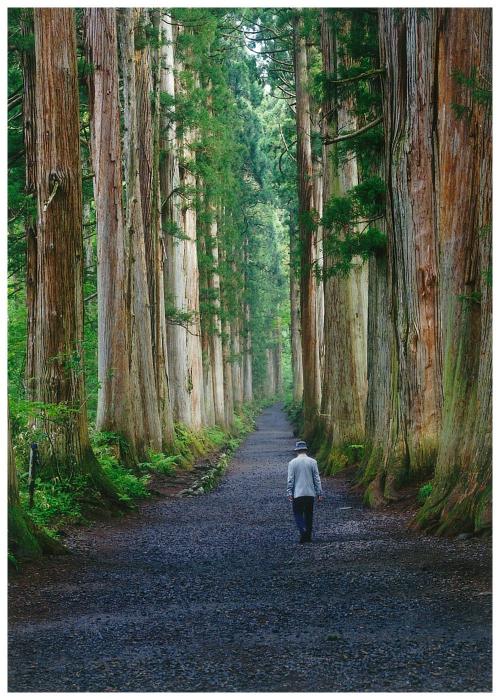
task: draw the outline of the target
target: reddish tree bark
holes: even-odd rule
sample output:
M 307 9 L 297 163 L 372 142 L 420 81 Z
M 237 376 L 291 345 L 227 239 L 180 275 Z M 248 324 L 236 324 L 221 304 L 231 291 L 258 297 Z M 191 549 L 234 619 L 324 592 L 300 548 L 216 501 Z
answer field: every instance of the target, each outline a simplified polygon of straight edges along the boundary
M 92 162 L 94 173 L 94 197 L 97 223 L 98 295 L 98 373 L 99 387 L 96 425 L 99 430 L 113 432 L 123 437 L 128 448 L 121 450 L 121 457 L 131 464 L 135 462 L 135 431 L 131 408 L 131 386 L 129 370 L 130 337 L 129 263 L 122 207 L 122 184 L 118 61 L 116 23 L 116 10 L 90 8 L 86 10 L 85 33 L 88 62 L 94 66 L 88 80 Z
M 383 85 L 384 122 L 386 137 L 386 173 L 389 199 L 388 210 L 388 259 L 392 309 L 396 343 L 396 380 L 393 390 L 391 425 L 388 449 L 385 457 L 387 476 L 385 488 L 386 495 L 391 496 L 394 486 L 403 478 L 419 478 L 431 472 L 435 459 L 441 423 L 442 399 L 441 371 L 441 334 L 439 308 L 439 272 L 437 227 L 435 102 L 436 98 L 436 41 L 439 33 L 435 10 L 429 10 L 425 19 L 416 8 L 397 12 L 389 8 L 379 11 L 382 66 L 387 70 Z
M 298 10 L 294 16 L 294 58 L 296 101 L 297 161 L 298 196 L 298 220 L 301 254 L 300 300 L 302 356 L 304 389 L 304 437 L 307 438 L 314 433 L 320 404 L 320 372 L 317 348 L 317 325 L 314 268 L 314 234 L 315 230 L 313 188 L 313 171 L 310 128 L 310 101 L 308 89 L 309 76 L 308 72 L 306 42 L 304 34 L 304 21 Z
M 27 194 L 36 196 L 36 114 L 35 107 L 36 103 L 35 94 L 36 66 L 35 50 L 25 49 L 22 53 L 23 93 L 23 128 L 26 168 L 25 173 L 25 190 Z M 25 223 L 27 251 L 26 256 L 27 267 L 26 272 L 27 333 L 27 346 L 26 369 L 25 375 L 27 396 L 32 399 L 34 392 L 35 324 L 36 302 L 37 267 L 37 255 L 36 218 L 28 215 Z M 32 10 L 25 10 L 22 17 L 21 30 L 24 36 L 29 36 L 34 32 Z
M 435 112 L 438 151 L 436 189 L 440 271 L 439 293 L 443 356 L 443 417 L 432 493 L 417 521 L 425 527 L 448 533 L 491 528 L 492 434 L 491 418 L 492 358 L 491 220 L 492 212 L 492 152 L 491 93 L 492 58 L 491 49 L 491 9 L 436 9 L 437 26 Z
M 142 206 L 142 201 L 139 168 L 139 154 L 134 36 L 137 19 L 136 11 L 132 7 L 118 11 L 119 45 L 122 68 L 124 97 L 124 154 L 127 189 L 126 198 L 126 229 L 130 248 L 131 278 L 130 287 L 132 316 L 130 369 L 132 384 L 132 404 L 136 425 L 136 445 L 140 457 L 147 458 L 147 450 L 161 451 L 163 443 L 153 359 L 151 324 Z
M 47 472 L 70 475 L 81 474 L 89 478 L 95 487 L 111 500 L 117 500 L 115 489 L 105 476 L 92 451 L 89 441 L 83 368 L 82 221 L 82 190 L 79 139 L 79 106 L 74 11 L 70 9 L 45 9 L 34 10 L 36 61 L 36 168 L 38 215 L 37 232 L 37 284 L 35 320 L 34 397 L 37 401 L 58 405 L 63 414 L 58 421 L 44 420 L 43 426 L 48 438 L 44 451 L 44 467 Z

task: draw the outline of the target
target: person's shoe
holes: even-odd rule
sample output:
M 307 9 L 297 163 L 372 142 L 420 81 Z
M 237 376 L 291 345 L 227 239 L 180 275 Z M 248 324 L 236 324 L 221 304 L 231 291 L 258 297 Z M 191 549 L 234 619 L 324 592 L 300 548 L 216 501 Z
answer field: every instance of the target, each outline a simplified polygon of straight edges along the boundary
M 300 544 L 307 542 L 307 538 L 306 533 L 301 533 L 301 535 L 299 541 Z

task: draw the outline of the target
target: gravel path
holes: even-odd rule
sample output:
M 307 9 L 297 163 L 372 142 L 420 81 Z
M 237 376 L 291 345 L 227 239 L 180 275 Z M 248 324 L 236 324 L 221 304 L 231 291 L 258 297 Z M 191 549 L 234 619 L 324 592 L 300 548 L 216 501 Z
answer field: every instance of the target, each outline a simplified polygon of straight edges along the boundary
M 315 509 L 315 542 L 299 546 L 285 490 L 286 466 L 293 443 L 292 431 L 279 405 L 263 411 L 256 430 L 239 449 L 219 487 L 208 495 L 148 502 L 122 522 L 82 529 L 69 542 L 74 554 L 30 567 L 24 577 L 14 577 L 10 587 L 10 691 L 491 691 L 491 597 L 490 542 L 473 539 L 464 541 L 431 538 L 404 531 L 404 516 L 366 511 L 347 492 L 341 479 L 323 479 L 327 499 Z

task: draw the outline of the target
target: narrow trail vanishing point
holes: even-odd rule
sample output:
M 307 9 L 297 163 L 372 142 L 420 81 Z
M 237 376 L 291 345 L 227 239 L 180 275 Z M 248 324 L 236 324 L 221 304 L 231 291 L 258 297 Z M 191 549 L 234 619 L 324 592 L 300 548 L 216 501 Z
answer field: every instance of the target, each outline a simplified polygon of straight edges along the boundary
M 67 542 L 73 554 L 31 566 L 23 576 L 13 577 L 10 588 L 10 691 L 491 691 L 491 578 L 489 544 L 478 539 L 451 541 L 405 531 L 404 516 L 368 511 L 348 493 L 343 479 L 323 479 L 327 499 L 315 509 L 314 544 L 299 546 L 286 493 L 286 467 L 295 438 L 280 406 L 274 406 L 259 416 L 258 429 L 241 445 L 219 487 L 209 494 L 144 503 L 137 512 L 119 522 L 79 529 Z

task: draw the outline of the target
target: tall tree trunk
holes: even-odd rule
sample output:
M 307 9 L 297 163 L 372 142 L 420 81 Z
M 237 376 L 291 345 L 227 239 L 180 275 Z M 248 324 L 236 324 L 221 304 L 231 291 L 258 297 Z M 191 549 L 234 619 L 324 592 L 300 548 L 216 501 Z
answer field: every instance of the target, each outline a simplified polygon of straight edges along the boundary
M 243 307 L 244 320 L 243 324 L 243 396 L 244 402 L 253 402 L 253 380 L 252 357 L 251 317 L 250 306 L 248 297 L 249 293 L 249 276 L 248 272 L 249 262 L 249 245 L 248 236 L 246 233 L 244 241 L 244 277 L 245 289 Z
M 242 361 L 241 356 L 241 321 L 240 312 L 241 306 L 240 295 L 240 291 L 238 290 L 233 301 L 233 307 L 236 307 L 235 315 L 231 322 L 231 344 L 232 366 L 233 403 L 235 412 L 239 411 L 243 403 Z M 232 268 L 232 272 L 235 280 L 237 279 L 238 271 L 235 259 L 233 259 Z M 236 250 L 233 254 L 235 257 Z
M 466 530 L 491 529 L 492 434 L 491 427 L 492 345 L 491 234 L 492 180 L 491 172 L 492 154 L 491 107 L 488 96 L 491 89 L 491 9 L 436 9 L 437 41 L 433 74 L 437 82 L 434 93 L 438 156 L 435 166 L 437 171 L 437 213 L 440 257 L 439 292 L 443 355 L 443 424 L 440 436 L 432 494 L 419 516 L 419 522 L 428 528 L 451 534 Z M 473 78 L 477 89 L 483 89 L 483 99 L 477 97 L 464 80 Z M 465 113 L 459 114 L 460 104 Z
M 301 246 L 301 269 L 300 288 L 303 374 L 304 388 L 304 437 L 308 438 L 314 433 L 320 404 L 320 374 L 318 364 L 315 283 L 313 264 L 314 260 L 314 234 L 315 230 L 313 190 L 312 179 L 313 173 L 310 128 L 310 102 L 308 89 L 309 77 L 308 73 L 306 43 L 304 33 L 304 21 L 298 10 L 294 17 L 294 57 L 296 100 L 297 168 L 299 204 L 298 208 L 299 230 Z
M 322 373 L 324 362 L 324 286 L 322 274 L 323 270 L 323 227 L 321 221 L 323 214 L 323 175 L 324 167 L 322 156 L 312 155 L 313 177 L 312 181 L 313 191 L 313 202 L 314 214 L 317 224 L 314 231 L 312 244 L 313 248 L 314 272 L 314 291 L 316 314 L 316 363 L 319 375 L 319 392 L 318 399 L 321 406 L 322 394 Z M 311 134 L 321 134 L 320 106 L 310 97 Z M 307 50 L 308 63 L 310 61 L 311 49 Z
M 278 323 L 274 333 L 275 345 L 273 349 L 274 357 L 274 379 L 275 393 L 277 396 L 281 395 L 283 388 L 282 363 L 282 353 L 281 330 L 281 325 L 278 318 Z
M 154 196 L 154 179 L 153 164 L 154 158 L 153 147 L 154 143 L 152 105 L 153 85 L 151 49 L 148 40 L 148 33 L 152 30 L 148 8 L 140 8 L 136 10 L 135 39 L 135 65 L 137 105 L 136 109 L 137 119 L 137 144 L 139 177 L 141 197 L 141 203 L 147 276 L 153 357 L 155 357 L 155 349 L 156 337 L 154 320 L 157 301 L 155 279 L 155 270 L 157 258 L 157 246 L 158 232 L 155 225 L 157 221 L 153 210 Z
M 297 273 L 297 248 L 296 231 L 290 222 L 290 274 L 289 278 L 290 290 L 290 325 L 291 347 L 292 376 L 293 384 L 293 398 L 295 402 L 301 402 L 303 397 L 303 380 L 302 357 L 301 341 L 300 318 L 300 285 Z
M 232 377 L 231 347 L 230 343 L 231 335 L 231 329 L 229 320 L 225 319 L 223 326 L 223 337 L 222 341 L 223 359 L 224 389 L 224 399 L 225 419 L 224 424 L 226 429 L 230 429 L 234 421 L 234 411 Z
M 25 174 L 25 190 L 28 195 L 36 196 L 36 98 L 35 94 L 36 62 L 34 49 L 25 48 L 22 53 L 23 91 L 23 129 L 26 167 Z M 25 224 L 27 252 L 26 287 L 27 317 L 27 351 L 25 379 L 27 396 L 32 399 L 34 395 L 35 322 L 36 305 L 37 263 L 37 242 L 36 219 L 31 215 L 27 215 Z M 21 31 L 25 37 L 31 36 L 34 32 L 32 10 L 25 10 L 22 16 Z
M 397 14 L 391 8 L 379 11 L 382 64 L 386 71 L 383 87 L 384 122 L 386 137 L 386 172 L 389 196 L 388 215 L 388 260 L 397 353 L 397 381 L 394 387 L 395 397 L 391 402 L 397 412 L 392 418 L 386 488 L 386 496 L 400 478 L 419 477 L 429 474 L 435 462 L 442 407 L 440 324 L 438 302 L 438 253 L 436 183 L 437 168 L 436 157 L 436 42 L 439 32 L 436 11 L 431 8 L 425 20 L 417 9 L 405 10 Z
M 265 393 L 265 397 L 270 399 L 274 397 L 276 393 L 276 381 L 275 360 L 274 349 L 270 347 L 266 349 L 266 376 Z
M 86 12 L 85 33 L 88 62 L 94 66 L 88 80 L 92 162 L 94 174 L 94 197 L 97 222 L 98 264 L 97 284 L 98 288 L 98 375 L 99 387 L 96 426 L 98 430 L 117 433 L 124 439 L 128 449 L 122 449 L 121 457 L 131 464 L 135 461 L 135 431 L 131 407 L 130 356 L 130 301 L 128 296 L 129 264 L 123 217 L 119 94 L 118 89 L 118 59 L 115 9 L 88 8 Z
M 390 433 L 390 418 L 393 413 L 391 399 L 394 395 L 393 386 L 396 362 L 393 326 L 390 313 L 390 297 L 387 272 L 387 256 L 385 250 L 371 256 L 369 263 L 367 373 L 367 394 L 365 420 L 365 468 L 362 482 L 367 486 L 366 499 L 373 508 L 384 504 L 384 492 L 387 469 L 387 440 Z
M 200 266 L 200 306 L 202 310 L 201 317 L 201 334 L 203 369 L 204 419 L 204 425 L 215 425 L 214 384 L 213 376 L 214 370 L 211 346 L 211 338 L 215 330 L 214 321 L 214 308 L 210 283 L 212 272 L 209 261 L 211 257 L 208 250 L 211 245 L 211 240 L 209 231 L 211 224 L 209 220 L 209 209 L 206 205 L 206 195 L 205 198 L 205 214 L 206 220 L 203 225 L 203 230 L 198 237 L 199 251 L 204 264 Z
M 224 395 L 225 427 L 228 431 L 232 428 L 234 421 L 234 397 L 232 381 L 231 340 L 231 329 L 229 307 L 228 290 L 220 279 L 220 290 L 221 326 L 222 353 L 223 357 L 223 377 Z M 218 257 L 217 261 L 220 266 L 227 269 L 227 264 L 226 251 L 223 246 L 223 242 L 219 237 L 218 246 Z M 222 206 L 220 216 L 220 222 L 223 222 L 226 212 Z
M 190 414 L 188 424 L 195 429 L 201 428 L 203 411 L 203 371 L 201 341 L 199 298 L 199 274 L 197 248 L 197 216 L 194 201 L 185 202 L 182 212 L 184 233 L 186 237 L 185 244 L 184 273 L 184 294 L 186 311 L 190 314 L 189 330 L 187 334 L 185 351 L 188 363 L 186 378 L 190 401 Z M 192 146 L 195 140 L 194 130 L 188 129 L 184 135 L 182 148 L 184 161 L 184 165 L 181 171 L 181 185 L 189 192 L 194 192 L 196 185 L 196 178 L 192 170 L 191 164 L 195 157 Z
M 366 396 L 366 325 L 367 279 L 360 267 L 359 261 L 353 261 L 355 268 L 346 276 L 328 275 L 328 269 L 333 263 L 330 257 L 325 251 L 324 262 L 326 277 L 324 288 L 325 297 L 323 397 L 321 410 L 326 440 L 324 447 L 325 451 L 333 461 L 331 467 L 337 468 L 336 458 L 346 444 L 363 441 L 364 432 L 364 404 Z M 352 158 L 346 163 L 336 166 L 335 144 L 324 144 L 323 149 L 323 183 L 325 204 L 332 196 L 340 197 L 358 183 L 356 159 Z M 333 137 L 352 120 L 347 104 L 337 102 L 336 95 L 326 98 L 322 107 L 323 115 L 323 135 L 324 139 Z M 323 67 L 326 74 L 337 75 L 337 48 L 335 32 L 328 10 L 322 10 L 321 21 L 321 35 Z M 325 245 L 329 232 L 323 230 Z
M 174 218 L 174 225 L 178 226 L 184 238 L 170 238 L 168 251 L 169 259 L 168 277 L 169 285 L 169 296 L 176 311 L 190 318 L 182 324 L 171 324 L 169 330 L 169 346 L 171 353 L 172 392 L 174 400 L 174 417 L 194 429 L 198 429 L 202 426 L 203 404 L 203 370 L 199 306 L 199 275 L 197 249 L 196 212 L 194 200 L 194 193 L 196 189 L 196 179 L 192 166 L 195 156 L 192 146 L 196 136 L 194 128 L 186 128 L 179 141 L 178 146 L 182 161 L 182 169 L 175 157 L 172 168 L 174 190 L 177 173 L 179 178 L 177 186 L 185 190 L 187 197 L 183 200 L 179 212 L 175 212 L 175 217 L 179 216 L 178 223 Z M 169 95 L 183 89 L 180 80 L 173 87 L 170 76 L 168 76 Z M 183 67 L 180 62 L 176 62 L 176 68 L 180 74 Z M 169 51 L 167 55 L 168 62 L 172 58 Z M 174 126 L 168 137 L 173 136 Z M 168 69 L 174 63 L 167 62 Z M 172 205 L 177 208 L 175 200 Z
M 211 270 L 209 274 L 209 287 L 211 292 L 214 309 L 213 328 L 210 338 L 210 345 L 213 364 L 213 389 L 215 416 L 216 424 L 227 428 L 224 401 L 224 366 L 222 342 L 221 303 L 220 278 L 218 269 L 219 265 L 219 258 L 217 234 L 218 224 L 215 209 L 212 213 L 209 229 L 209 244 L 211 259 Z
M 162 208 L 162 224 L 166 243 L 165 293 L 167 308 L 180 312 L 185 312 L 183 271 L 184 261 L 185 241 L 179 236 L 184 234 L 182 230 L 181 212 L 179 159 L 176 132 L 176 124 L 174 118 L 169 118 L 166 109 L 162 114 L 161 125 L 163 160 L 160 169 Z M 185 349 L 187 342 L 187 328 L 174 320 L 167 327 L 169 369 L 173 416 L 175 420 L 188 424 L 190 420 L 190 403 L 187 380 L 187 358 Z M 174 52 L 174 29 L 171 14 L 163 13 L 161 23 L 162 34 L 160 88 L 161 92 L 167 94 L 172 102 L 171 112 L 175 115 L 175 107 L 174 102 L 178 86 L 175 79 L 176 66 Z
M 79 106 L 74 13 L 72 9 L 44 9 L 34 10 L 36 62 L 36 161 L 38 218 L 37 229 L 37 284 L 35 320 L 34 399 L 46 403 L 57 404 L 64 413 L 61 421 L 43 420 L 43 428 L 48 438 L 43 457 L 45 471 L 68 475 L 83 475 L 91 480 L 95 488 L 112 501 L 118 501 L 114 487 L 104 474 L 92 451 L 89 440 L 83 366 L 83 305 L 82 282 L 83 267 L 81 166 L 79 144 Z
M 84 269 L 87 270 L 96 265 L 93 242 L 94 235 L 91 233 L 93 224 L 92 222 L 91 205 L 91 201 L 84 199 L 83 206 L 83 223 L 84 237 L 83 241 L 84 251 Z
M 153 137 L 152 160 L 152 223 L 151 228 L 153 253 L 152 268 L 155 304 L 151 309 L 152 320 L 153 354 L 158 403 L 162 435 L 162 443 L 164 451 L 171 449 L 175 441 L 174 423 L 170 387 L 170 371 L 168 361 L 168 346 L 165 289 L 165 275 L 166 249 L 162 221 L 162 189 L 160 171 L 160 155 L 162 139 L 161 132 L 162 125 L 161 106 L 161 73 L 162 58 L 160 48 L 162 38 L 161 27 L 161 11 L 155 8 L 152 12 L 152 24 L 157 44 L 152 50 L 152 74 L 153 96 L 152 121 Z
M 132 312 L 130 369 L 132 380 L 132 407 L 136 423 L 136 444 L 139 454 L 143 458 L 147 456 L 148 448 L 159 452 L 162 448 L 162 436 L 153 360 L 151 324 L 142 206 L 141 187 L 139 172 L 140 159 L 139 154 L 134 36 L 137 14 L 133 7 L 119 10 L 119 38 L 124 90 L 125 156 L 125 167 L 127 188 L 126 207 L 126 225 L 130 248 L 131 272 L 131 306 Z

